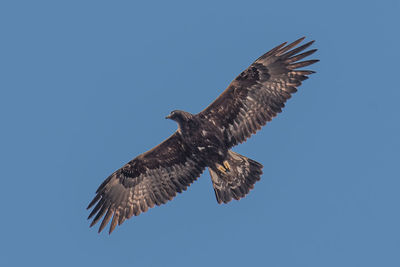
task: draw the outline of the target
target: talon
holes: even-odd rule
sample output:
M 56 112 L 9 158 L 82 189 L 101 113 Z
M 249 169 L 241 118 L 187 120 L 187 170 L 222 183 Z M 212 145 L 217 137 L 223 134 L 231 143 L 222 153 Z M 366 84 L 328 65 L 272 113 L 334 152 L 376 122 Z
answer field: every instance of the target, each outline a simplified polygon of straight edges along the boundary
M 228 172 L 231 168 L 228 162 L 228 161 L 225 160 L 223 163 L 227 171 L 228 169 Z
M 226 169 L 221 165 L 217 164 L 217 169 L 223 173 L 226 174 Z

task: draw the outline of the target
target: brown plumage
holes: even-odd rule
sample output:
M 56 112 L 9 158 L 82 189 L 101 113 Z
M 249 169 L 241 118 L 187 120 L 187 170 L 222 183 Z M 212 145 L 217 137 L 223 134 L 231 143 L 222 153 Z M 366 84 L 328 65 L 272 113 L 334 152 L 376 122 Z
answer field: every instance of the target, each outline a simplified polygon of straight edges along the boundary
M 234 146 L 243 142 L 279 113 L 286 102 L 302 83 L 314 71 L 297 69 L 313 64 L 319 60 L 299 61 L 314 53 L 316 49 L 302 52 L 314 42 L 312 41 L 295 48 L 305 38 L 302 38 L 290 44 L 283 43 L 260 57 L 237 77 L 219 97 L 204 110 L 197 114 L 192 114 L 182 111 L 173 111 L 167 118 L 177 121 L 179 129 L 162 143 L 151 150 L 140 155 L 109 176 L 96 191 L 96 195 L 87 208 L 94 207 L 89 216 L 94 217 L 91 227 L 104 217 L 100 226 L 99 232 L 111 221 L 109 233 L 113 231 L 117 224 L 121 224 L 127 219 L 157 205 L 161 205 L 172 199 L 176 194 L 186 190 L 189 185 L 199 177 L 207 166 L 209 170 L 218 203 L 227 203 L 232 200 L 243 198 L 260 178 L 263 166 L 257 162 L 230 150 Z

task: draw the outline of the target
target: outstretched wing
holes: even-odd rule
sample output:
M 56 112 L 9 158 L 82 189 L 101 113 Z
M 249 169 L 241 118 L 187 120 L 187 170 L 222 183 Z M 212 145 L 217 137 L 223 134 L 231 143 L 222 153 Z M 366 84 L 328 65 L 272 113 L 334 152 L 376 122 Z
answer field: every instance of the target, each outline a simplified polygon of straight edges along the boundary
M 177 193 L 186 190 L 189 185 L 198 178 L 205 168 L 205 164 L 199 160 L 189 147 L 183 143 L 180 135 L 176 131 L 173 135 L 151 150 L 137 157 L 109 176 L 100 186 L 97 190 L 95 197 L 88 206 L 88 210 L 96 204 L 91 212 L 88 219 L 96 215 L 92 221 L 91 226 L 95 224 L 105 215 L 99 229 L 100 233 L 113 216 L 109 232 L 113 231 L 117 224 L 121 224 L 134 215 L 136 216 L 154 206 L 163 204 L 172 199 Z
M 276 47 L 259 58 L 238 76 L 232 82 L 228 87 L 212 104 L 198 114 L 210 121 L 220 129 L 225 135 L 225 142 L 230 147 L 243 142 L 279 113 L 284 106 L 286 100 L 290 98 L 292 93 L 296 92 L 302 81 L 308 78 L 307 76 L 315 72 L 308 70 L 296 70 L 299 68 L 307 66 L 317 62 L 319 60 L 314 60 L 298 61 L 314 53 L 316 49 L 311 50 L 298 54 L 310 46 L 314 41 L 309 42 L 294 49 L 304 38 L 304 37 L 288 45 L 284 43 Z

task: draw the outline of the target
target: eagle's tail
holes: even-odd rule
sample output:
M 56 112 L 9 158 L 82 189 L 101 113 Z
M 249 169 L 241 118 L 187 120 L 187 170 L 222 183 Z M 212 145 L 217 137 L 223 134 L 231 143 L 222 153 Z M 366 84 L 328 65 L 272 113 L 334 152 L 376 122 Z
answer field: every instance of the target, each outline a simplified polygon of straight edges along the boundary
M 226 160 L 221 164 L 217 164 L 209 168 L 210 173 L 216 197 L 218 203 L 229 203 L 233 198 L 237 200 L 248 194 L 250 190 L 254 188 L 254 184 L 259 180 L 262 173 L 262 164 L 232 151 L 229 151 Z

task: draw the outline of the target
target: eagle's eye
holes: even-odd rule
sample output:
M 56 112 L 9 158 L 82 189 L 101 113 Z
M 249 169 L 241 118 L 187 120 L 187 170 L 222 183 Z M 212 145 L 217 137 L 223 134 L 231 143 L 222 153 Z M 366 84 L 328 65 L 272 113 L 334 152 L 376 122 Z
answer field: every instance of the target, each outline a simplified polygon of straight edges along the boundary
M 168 119 L 173 119 L 177 116 L 176 115 L 175 111 L 173 111 L 165 118 Z

